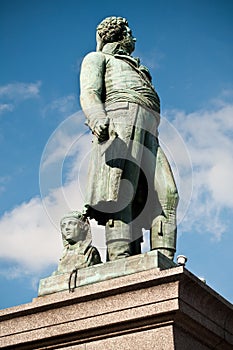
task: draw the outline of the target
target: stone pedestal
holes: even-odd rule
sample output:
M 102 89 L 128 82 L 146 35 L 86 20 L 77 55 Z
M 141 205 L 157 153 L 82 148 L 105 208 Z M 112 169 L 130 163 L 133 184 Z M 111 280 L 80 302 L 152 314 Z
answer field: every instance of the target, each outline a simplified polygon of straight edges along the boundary
M 3 310 L 0 313 L 1 328 L 0 341 L 0 348 L 9 349 L 32 349 L 113 350 L 170 350 L 174 349 L 185 350 L 205 350 L 209 349 L 222 350 L 228 350 L 233 349 L 233 306 L 183 267 L 176 266 L 163 270 L 156 268 L 152 268 L 131 274 L 94 283 L 80 286 L 70 293 L 66 290 L 36 298 L 31 303 Z
M 116 261 L 110 261 L 78 270 L 76 275 L 70 276 L 70 273 L 66 273 L 58 275 L 54 275 L 40 280 L 38 296 L 41 296 L 65 290 L 69 290 L 69 280 L 72 287 L 77 287 L 123 276 L 155 268 L 162 270 L 178 266 L 174 262 L 158 251 L 154 250 L 146 253 L 133 256 L 126 259 L 120 259 Z

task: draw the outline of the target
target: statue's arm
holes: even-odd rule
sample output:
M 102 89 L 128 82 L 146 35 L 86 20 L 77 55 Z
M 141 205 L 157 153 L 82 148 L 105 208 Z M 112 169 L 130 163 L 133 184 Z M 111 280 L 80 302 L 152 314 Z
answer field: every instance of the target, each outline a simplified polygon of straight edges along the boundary
M 106 118 L 106 114 L 104 106 L 103 96 L 104 90 L 104 79 L 106 62 L 105 61 L 105 55 L 100 52 L 92 52 L 84 57 L 81 67 L 80 78 L 80 101 L 82 109 L 87 119 L 87 123 L 92 131 L 94 132 L 97 124 L 100 123 L 104 125 Z

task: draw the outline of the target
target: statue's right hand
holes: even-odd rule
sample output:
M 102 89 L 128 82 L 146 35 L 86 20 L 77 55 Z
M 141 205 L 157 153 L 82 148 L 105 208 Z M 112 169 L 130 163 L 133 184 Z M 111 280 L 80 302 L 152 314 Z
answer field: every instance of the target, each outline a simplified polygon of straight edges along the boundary
M 98 140 L 100 143 L 108 140 L 109 139 L 109 135 L 108 130 L 109 124 L 105 122 L 104 124 L 98 121 L 95 125 L 93 132 L 93 133 L 98 139 Z

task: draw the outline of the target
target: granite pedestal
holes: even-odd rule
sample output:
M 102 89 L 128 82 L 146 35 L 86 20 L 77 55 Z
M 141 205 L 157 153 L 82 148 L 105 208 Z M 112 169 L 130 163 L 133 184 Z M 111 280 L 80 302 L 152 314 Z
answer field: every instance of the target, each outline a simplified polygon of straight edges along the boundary
M 162 270 L 157 267 L 77 287 L 72 294 L 67 290 L 41 296 L 35 299 L 30 303 L 0 311 L 1 330 L 0 337 L 0 348 L 17 350 L 38 349 L 95 350 L 153 350 L 170 350 L 174 349 L 185 350 L 229 350 L 233 349 L 233 309 L 232 305 L 199 279 L 182 266 L 175 266 Z

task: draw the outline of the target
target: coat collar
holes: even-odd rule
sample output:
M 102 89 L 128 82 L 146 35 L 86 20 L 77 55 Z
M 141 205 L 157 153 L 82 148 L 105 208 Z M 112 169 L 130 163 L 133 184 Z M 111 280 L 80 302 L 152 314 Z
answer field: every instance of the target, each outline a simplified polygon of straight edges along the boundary
M 140 59 L 139 58 L 135 58 L 131 56 L 121 47 L 120 43 L 116 42 L 112 42 L 114 43 L 109 43 L 105 44 L 102 50 L 103 53 L 112 55 L 118 58 L 126 59 L 132 63 L 137 67 L 139 67 L 140 63 Z

